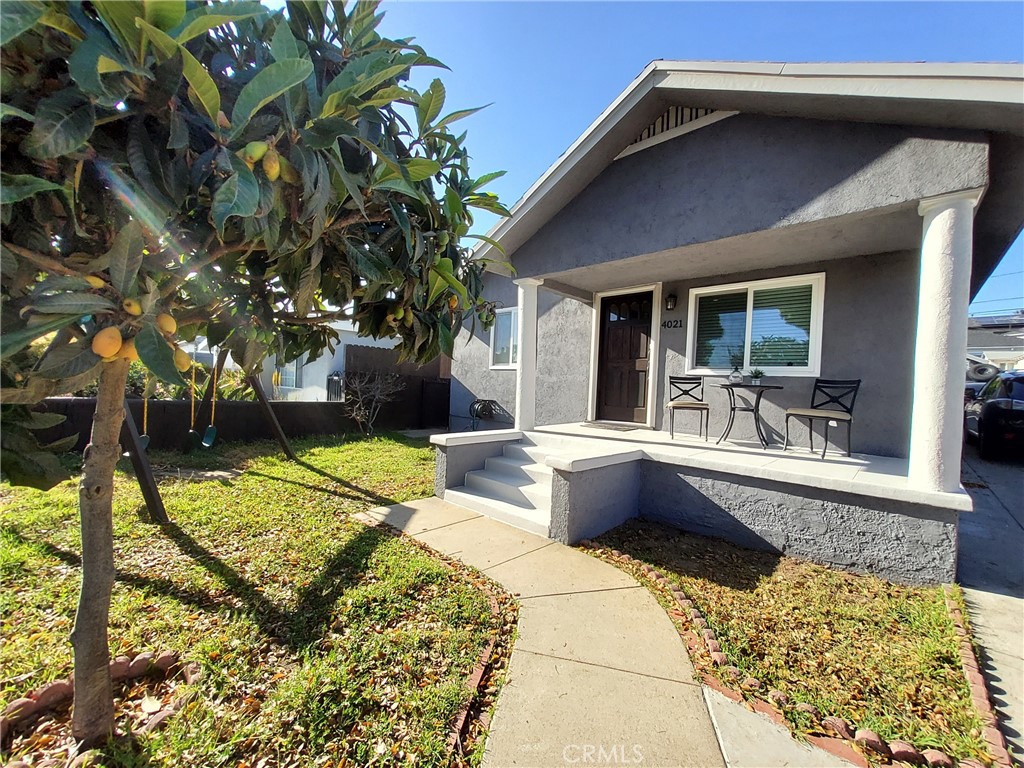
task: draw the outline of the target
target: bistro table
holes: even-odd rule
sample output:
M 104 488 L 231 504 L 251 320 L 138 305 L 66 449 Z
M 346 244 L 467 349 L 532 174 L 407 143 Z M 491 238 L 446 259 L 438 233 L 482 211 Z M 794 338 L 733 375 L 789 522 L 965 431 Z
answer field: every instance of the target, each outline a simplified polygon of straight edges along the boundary
M 759 411 L 761 401 L 764 393 L 770 390 L 781 390 L 785 387 L 778 385 L 758 385 L 737 383 L 718 384 L 728 393 L 730 410 L 727 424 L 723 433 L 715 444 L 719 444 L 729 436 L 734 423 L 735 414 L 739 411 L 752 413 L 757 434 L 763 448 L 768 448 L 768 442 L 761 425 L 761 419 Z M 737 405 L 736 390 L 745 390 L 755 393 L 753 404 Z

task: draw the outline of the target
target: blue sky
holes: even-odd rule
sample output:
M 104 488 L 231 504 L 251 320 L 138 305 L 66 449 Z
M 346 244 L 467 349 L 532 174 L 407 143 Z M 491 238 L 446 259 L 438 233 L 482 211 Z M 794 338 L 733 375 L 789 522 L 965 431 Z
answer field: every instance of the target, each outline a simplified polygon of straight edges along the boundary
M 382 5 L 387 14 L 380 31 L 390 37 L 415 37 L 428 53 L 444 61 L 452 71 L 422 69 L 412 83 L 422 87 L 439 75 L 449 92 L 446 107 L 453 109 L 492 103 L 489 108 L 463 122 L 476 174 L 502 169 L 509 173 L 489 188 L 511 206 L 651 60 L 658 58 L 793 61 L 1024 61 L 1024 2 L 868 3 L 531 2 L 395 0 Z M 972 312 L 987 312 L 1024 306 L 1024 238 L 1019 238 L 972 305 Z M 480 216 L 476 229 L 482 233 L 494 225 L 494 216 Z

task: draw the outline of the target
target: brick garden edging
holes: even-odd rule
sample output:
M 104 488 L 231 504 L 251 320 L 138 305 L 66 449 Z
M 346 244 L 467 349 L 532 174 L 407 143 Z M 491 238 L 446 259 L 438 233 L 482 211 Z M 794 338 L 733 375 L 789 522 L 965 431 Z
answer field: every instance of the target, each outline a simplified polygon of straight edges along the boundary
M 13 729 L 23 725 L 37 716 L 70 702 L 74 694 L 74 681 L 73 674 L 67 678 L 52 681 L 9 703 L 0 717 L 0 746 L 5 741 Z M 179 654 L 173 651 L 164 651 L 158 654 L 151 652 L 138 653 L 135 657 L 119 656 L 109 662 L 111 681 L 116 683 L 152 675 L 169 678 L 179 671 Z M 147 733 L 162 727 L 175 712 L 174 708 L 158 710 L 150 716 L 138 732 Z M 187 667 L 184 674 L 190 682 L 199 674 Z
M 667 576 L 657 569 L 618 550 L 601 547 L 587 539 L 577 545 L 616 565 L 630 567 L 632 572 L 674 602 L 676 607 L 666 611 L 678 626 L 677 630 L 690 656 L 717 667 L 732 683 L 732 687 L 698 667 L 697 671 L 704 684 L 737 703 L 746 702 L 752 709 L 788 730 L 790 725 L 782 713 L 790 705 L 820 724 L 822 732 L 834 735 L 807 735 L 808 742 L 862 768 L 869 768 L 865 752 L 877 761 L 886 761 L 897 765 L 926 766 L 933 768 L 984 768 L 984 764 L 972 759 L 956 761 L 946 753 L 933 749 L 918 750 L 903 740 L 886 741 L 869 729 L 855 729 L 841 717 L 821 713 L 816 706 L 804 703 L 792 704 L 786 694 L 777 690 L 767 690 L 761 681 L 752 677 L 743 678 L 740 669 L 730 665 L 713 631 L 700 611 L 682 589 L 671 584 Z M 945 603 L 960 641 L 960 654 L 963 670 L 971 690 L 972 700 L 985 726 L 983 736 L 998 768 L 1012 768 L 1002 733 L 998 730 L 984 679 L 981 675 L 961 610 L 951 598 L 952 590 L 947 585 L 944 589 Z
M 995 758 L 995 764 L 1001 768 L 1008 768 L 1012 765 L 1004 735 L 998 728 L 998 721 L 989 694 L 986 682 L 982 674 L 961 607 L 954 599 L 955 593 L 947 584 L 944 588 L 945 605 L 953 620 L 960 644 L 960 656 L 962 669 L 970 687 L 972 700 L 984 724 L 983 736 L 991 752 Z

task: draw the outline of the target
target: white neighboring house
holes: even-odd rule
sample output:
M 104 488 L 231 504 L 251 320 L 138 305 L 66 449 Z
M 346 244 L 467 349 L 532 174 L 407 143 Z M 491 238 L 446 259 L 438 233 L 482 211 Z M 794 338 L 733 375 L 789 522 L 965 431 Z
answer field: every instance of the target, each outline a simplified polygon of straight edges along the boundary
M 351 346 L 361 346 L 390 349 L 398 345 L 399 339 L 374 339 L 370 337 L 360 337 L 354 324 L 349 321 L 339 321 L 331 324 L 340 336 L 333 356 L 326 350 L 319 358 L 311 362 L 305 362 L 305 356 L 289 363 L 278 364 L 274 355 L 267 358 L 260 377 L 265 390 L 272 399 L 296 401 L 328 401 L 327 383 L 328 377 L 334 373 L 345 374 L 346 347 Z M 279 373 L 279 384 L 275 389 L 273 382 L 275 372 Z

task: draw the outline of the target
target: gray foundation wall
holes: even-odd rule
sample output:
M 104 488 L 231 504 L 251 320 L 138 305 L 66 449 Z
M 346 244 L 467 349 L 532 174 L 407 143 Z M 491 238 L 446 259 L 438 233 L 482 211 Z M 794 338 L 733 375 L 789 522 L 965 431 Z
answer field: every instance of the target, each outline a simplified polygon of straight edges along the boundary
M 566 544 L 573 544 L 583 539 L 599 535 L 637 515 L 640 486 L 640 461 L 631 461 L 605 467 L 575 472 L 554 471 L 552 482 L 550 538 Z
M 799 557 L 843 569 L 874 574 L 898 583 L 923 584 L 954 581 L 957 552 L 957 511 L 864 496 L 835 492 L 746 477 L 738 484 L 736 476 L 644 460 L 640 462 L 638 515 L 701 535 L 722 538 L 746 547 Z

